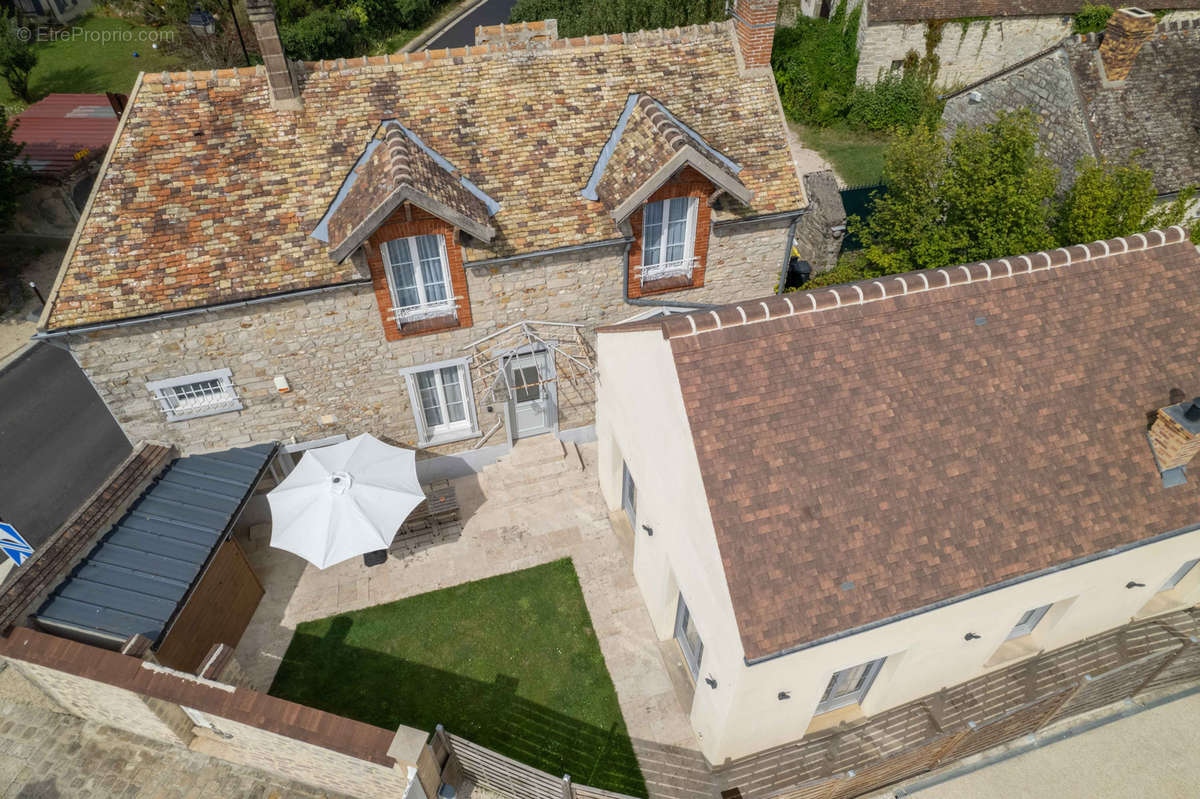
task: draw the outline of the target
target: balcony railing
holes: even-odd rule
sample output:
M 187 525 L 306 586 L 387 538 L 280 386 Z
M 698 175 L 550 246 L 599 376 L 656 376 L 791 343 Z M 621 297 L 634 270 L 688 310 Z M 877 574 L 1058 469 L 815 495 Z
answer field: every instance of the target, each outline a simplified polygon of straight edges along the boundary
M 441 317 L 456 316 L 457 302 L 459 298 L 453 297 L 433 302 L 393 308 L 392 313 L 396 321 L 401 324 Z
M 693 257 L 650 265 L 641 267 L 640 276 L 643 283 L 679 276 L 691 276 L 697 259 Z

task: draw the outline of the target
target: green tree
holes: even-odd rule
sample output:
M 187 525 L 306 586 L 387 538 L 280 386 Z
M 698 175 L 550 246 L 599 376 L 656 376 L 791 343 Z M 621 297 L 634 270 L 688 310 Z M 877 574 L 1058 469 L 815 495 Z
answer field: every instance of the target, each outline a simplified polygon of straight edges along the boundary
M 669 28 L 707 22 L 727 18 L 725 0 L 518 0 L 510 12 L 510 22 L 532 22 L 552 18 L 557 20 L 559 35 L 565 37 Z
M 34 101 L 29 86 L 29 76 L 37 62 L 37 54 L 30 41 L 29 29 L 19 25 L 17 19 L 6 9 L 0 9 L 0 74 L 5 80 L 14 96 L 27 103 Z
M 32 174 L 21 156 L 24 144 L 14 140 L 13 133 L 16 127 L 16 122 L 9 123 L 4 107 L 0 105 L 0 230 L 5 230 L 18 209 L 20 197 L 32 187 Z
M 1057 172 L 1047 159 L 1037 154 L 1036 121 L 1030 112 L 1002 113 L 993 124 L 976 128 L 960 127 L 948 141 L 937 131 L 922 125 L 897 138 L 889 148 L 883 178 L 888 193 L 877 201 L 869 219 L 850 221 L 864 246 L 861 256 L 865 265 L 892 273 L 988 259 L 1047 248 L 1054 242 L 1050 225 Z
M 1194 190 L 1189 188 L 1179 193 L 1171 203 L 1158 206 L 1152 171 L 1137 163 L 1136 156 L 1125 162 L 1117 163 L 1086 158 L 1078 163 L 1076 181 L 1066 193 L 1058 210 L 1054 226 L 1055 236 L 1060 246 L 1122 236 L 1157 227 L 1163 228 L 1182 223 Z

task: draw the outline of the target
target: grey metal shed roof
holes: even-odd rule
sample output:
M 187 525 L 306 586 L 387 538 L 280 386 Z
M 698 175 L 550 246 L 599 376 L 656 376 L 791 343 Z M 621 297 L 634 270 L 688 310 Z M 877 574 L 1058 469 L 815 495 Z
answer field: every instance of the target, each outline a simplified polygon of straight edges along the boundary
M 84 637 L 90 641 L 120 643 L 137 632 L 157 643 L 252 490 L 275 449 L 274 443 L 248 447 L 175 459 L 114 527 L 104 535 L 86 558 L 57 587 L 36 614 L 38 623 L 70 637 Z

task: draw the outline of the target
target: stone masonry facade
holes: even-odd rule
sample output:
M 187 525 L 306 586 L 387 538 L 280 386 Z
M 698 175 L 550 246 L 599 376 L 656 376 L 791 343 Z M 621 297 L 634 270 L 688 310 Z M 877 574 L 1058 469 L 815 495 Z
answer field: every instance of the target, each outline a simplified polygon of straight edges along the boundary
M 295 438 L 300 441 L 343 433 L 351 436 L 366 432 L 396 444 L 418 446 L 417 426 L 401 368 L 467 357 L 469 344 L 522 319 L 582 324 L 588 332 L 598 325 L 617 322 L 648 309 L 624 301 L 624 242 L 584 250 L 465 269 L 473 326 L 387 341 L 375 291 L 369 283 L 293 298 L 217 310 L 68 337 L 76 359 L 130 438 L 173 442 L 183 453 L 222 449 L 250 442 Z M 703 287 L 654 295 L 655 301 L 715 304 L 773 294 L 780 277 L 790 218 L 717 226 L 711 232 Z M 169 422 L 146 384 L 150 381 L 229 368 L 243 409 L 234 412 Z M 563 430 L 590 424 L 594 419 L 590 387 L 567 387 L 559 380 L 559 426 Z M 476 387 L 478 429 L 491 430 L 500 408 L 489 414 Z M 468 449 L 478 441 L 473 437 L 429 449 L 423 454 L 444 454 Z M 292 390 L 280 394 L 272 380 L 285 376 Z

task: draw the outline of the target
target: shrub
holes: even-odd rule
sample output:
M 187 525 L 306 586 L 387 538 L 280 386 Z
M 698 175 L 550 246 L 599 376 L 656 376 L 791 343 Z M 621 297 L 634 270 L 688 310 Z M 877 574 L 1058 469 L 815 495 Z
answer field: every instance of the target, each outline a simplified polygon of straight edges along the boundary
M 290 57 L 305 60 L 333 59 L 353 56 L 360 44 L 358 19 L 351 13 L 322 7 L 291 24 L 281 26 L 280 34 L 283 46 Z
M 794 121 L 827 127 L 841 120 L 848 110 L 854 92 L 858 57 L 856 41 L 861 8 L 856 8 L 847 15 L 845 0 L 841 0 L 829 19 L 798 17 L 795 26 L 777 28 L 772 50 L 772 64 L 785 113 Z
M 37 62 L 38 56 L 27 36 L 23 39 L 19 34 L 18 20 L 5 9 L 0 9 L 0 75 L 7 83 L 13 95 L 28 104 L 33 101 L 29 85 L 30 74 Z
M 897 128 L 908 130 L 921 122 L 935 123 L 941 112 L 942 104 L 923 74 L 918 70 L 907 70 L 903 72 L 891 72 L 883 76 L 873 85 L 859 85 L 854 88 L 846 115 L 846 121 L 851 128 L 881 131 Z
M 726 18 L 726 0 L 518 0 L 510 12 L 510 22 L 533 22 L 552 18 L 558 21 L 559 36 L 565 37 L 659 29 L 702 23 Z
M 1074 16 L 1073 33 L 1078 34 L 1083 34 L 1102 31 L 1106 28 L 1108 20 L 1115 11 L 1111 6 L 1103 5 L 1084 4 Z

